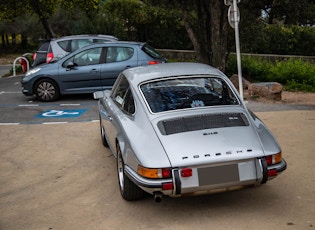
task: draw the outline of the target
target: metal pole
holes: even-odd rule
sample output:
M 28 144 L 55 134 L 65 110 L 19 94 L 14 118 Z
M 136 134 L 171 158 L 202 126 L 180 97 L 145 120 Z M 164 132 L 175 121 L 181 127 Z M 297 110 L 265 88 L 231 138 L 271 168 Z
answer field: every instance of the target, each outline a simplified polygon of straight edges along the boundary
M 237 10 L 237 0 L 233 0 L 234 16 L 235 35 L 236 48 L 237 60 L 238 75 L 239 85 L 239 90 L 242 101 L 243 99 L 243 89 L 242 78 L 241 61 L 240 49 L 239 34 L 239 28 L 238 23 L 239 25 L 238 19 L 238 15 L 239 17 Z

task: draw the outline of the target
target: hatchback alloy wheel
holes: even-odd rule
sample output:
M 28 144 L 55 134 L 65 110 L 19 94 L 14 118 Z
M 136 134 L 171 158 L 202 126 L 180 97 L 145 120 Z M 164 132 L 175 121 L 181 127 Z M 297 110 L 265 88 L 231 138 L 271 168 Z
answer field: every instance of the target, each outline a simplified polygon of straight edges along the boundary
M 42 79 L 36 84 L 35 88 L 35 92 L 36 96 L 39 100 L 47 102 L 54 101 L 59 98 L 59 89 L 56 83 L 53 81 L 49 79 Z

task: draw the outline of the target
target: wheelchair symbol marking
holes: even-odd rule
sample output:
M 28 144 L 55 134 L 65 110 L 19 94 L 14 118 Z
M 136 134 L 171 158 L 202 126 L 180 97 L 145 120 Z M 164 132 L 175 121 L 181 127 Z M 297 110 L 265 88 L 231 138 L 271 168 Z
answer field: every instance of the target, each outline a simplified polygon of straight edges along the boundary
M 35 117 L 40 118 L 62 118 L 77 117 L 84 113 L 86 110 L 87 109 L 84 109 L 80 110 L 48 110 L 42 113 Z
M 70 115 L 77 115 L 80 113 L 78 112 L 68 112 L 60 110 L 52 110 L 42 113 L 42 116 L 53 117 L 59 116 Z

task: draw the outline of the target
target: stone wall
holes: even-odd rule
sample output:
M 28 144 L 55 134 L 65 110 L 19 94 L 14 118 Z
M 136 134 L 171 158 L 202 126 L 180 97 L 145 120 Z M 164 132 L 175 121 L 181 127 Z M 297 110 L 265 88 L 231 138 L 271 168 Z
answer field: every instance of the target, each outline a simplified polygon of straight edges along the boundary
M 162 49 L 158 49 L 156 50 L 168 59 L 168 60 L 173 61 L 193 61 L 197 60 L 195 51 L 189 50 L 180 50 Z M 241 54 L 243 57 L 248 56 L 266 59 L 266 60 L 273 61 L 287 60 L 291 58 L 301 59 L 312 63 L 315 64 L 315 56 L 302 56 L 286 55 L 282 55 L 262 54 L 251 54 L 243 53 Z M 231 55 L 235 55 L 235 53 L 231 53 Z

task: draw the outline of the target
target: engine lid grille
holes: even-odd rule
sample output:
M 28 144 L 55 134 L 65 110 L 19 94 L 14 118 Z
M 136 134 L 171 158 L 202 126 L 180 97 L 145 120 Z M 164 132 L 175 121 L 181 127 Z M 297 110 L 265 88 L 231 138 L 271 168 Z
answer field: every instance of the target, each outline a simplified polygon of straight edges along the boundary
M 249 123 L 246 117 L 243 113 L 220 113 L 218 114 L 209 114 L 178 118 L 165 120 L 158 122 L 158 127 L 162 135 L 167 135 L 185 132 L 201 130 L 206 129 L 221 128 L 226 127 L 249 126 Z

